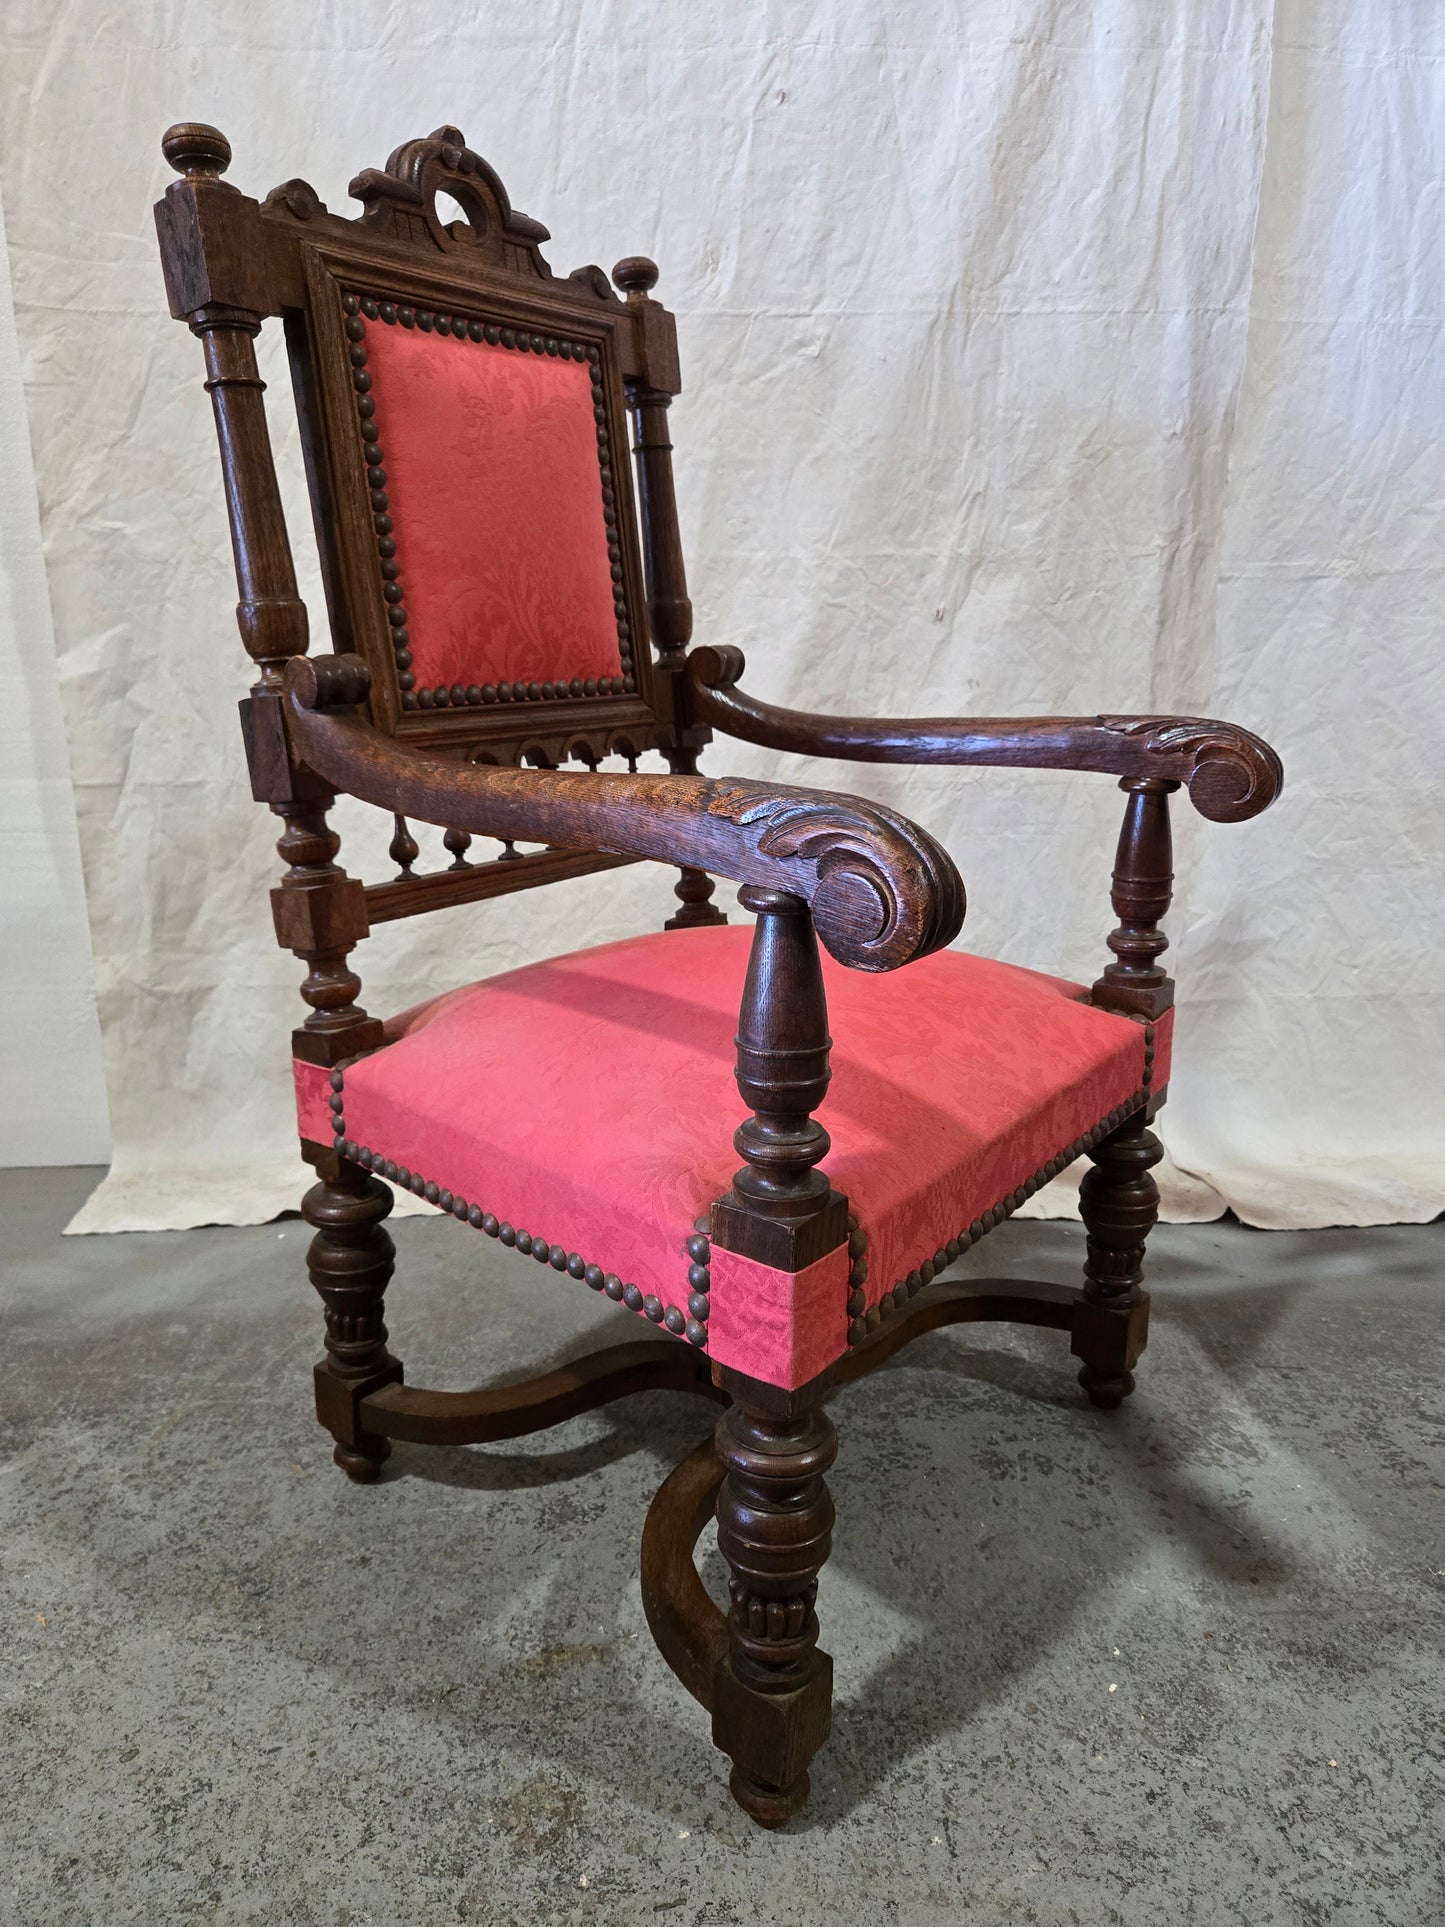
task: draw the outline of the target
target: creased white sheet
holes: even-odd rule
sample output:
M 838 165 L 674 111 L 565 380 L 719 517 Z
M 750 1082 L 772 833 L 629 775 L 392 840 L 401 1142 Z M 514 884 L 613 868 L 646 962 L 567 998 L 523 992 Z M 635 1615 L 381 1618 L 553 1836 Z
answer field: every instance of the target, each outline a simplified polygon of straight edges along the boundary
M 549 223 L 556 268 L 651 253 L 679 322 L 686 392 L 673 411 L 682 516 L 700 637 L 742 644 L 758 695 L 809 707 L 916 713 L 1167 710 L 1228 715 L 1269 735 L 1286 759 L 1285 800 L 1253 825 L 1199 825 L 1180 807 L 1174 945 L 1181 1011 L 1165 1188 L 1171 1213 L 1295 1225 L 1428 1217 L 1445 1204 L 1444 1117 L 1424 1066 L 1442 1063 L 1438 781 L 1422 721 L 1438 694 L 1442 555 L 1440 144 L 1445 18 L 1428 9 L 1237 0 L 985 0 L 985 4 L 561 5 L 481 10 L 432 4 L 64 7 L 19 0 L 6 11 L 3 191 L 76 783 L 116 1145 L 114 1173 L 76 1222 L 84 1230 L 256 1220 L 297 1200 L 286 1056 L 300 966 L 273 946 L 264 895 L 276 872 L 265 819 L 248 798 L 231 704 L 244 687 L 221 493 L 197 346 L 166 315 L 148 207 L 168 178 L 156 142 L 173 119 L 212 119 L 234 142 L 233 180 L 255 194 L 298 172 L 339 208 L 351 173 L 447 119 L 495 163 L 518 205 Z M 1119 797 L 1105 778 L 810 765 L 719 742 L 705 766 L 857 789 L 911 813 L 949 842 L 970 888 L 969 946 L 1088 981 L 1101 965 Z M 385 1012 L 443 985 L 661 922 L 670 877 L 647 867 L 381 930 L 358 952 L 369 1007 Z M 279 344 L 268 343 L 273 423 L 317 646 L 325 630 Z M 381 876 L 389 827 L 355 805 L 337 814 L 352 870 Z

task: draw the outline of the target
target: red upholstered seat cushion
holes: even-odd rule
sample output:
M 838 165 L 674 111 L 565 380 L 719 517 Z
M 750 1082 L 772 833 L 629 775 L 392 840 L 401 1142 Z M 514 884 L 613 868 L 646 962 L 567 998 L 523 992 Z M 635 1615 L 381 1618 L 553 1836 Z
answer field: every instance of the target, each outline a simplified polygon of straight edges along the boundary
M 734 1033 L 752 931 L 736 926 L 644 936 L 527 967 L 450 993 L 393 1021 L 386 1046 L 345 1069 L 341 1093 L 344 1139 L 532 1237 L 601 1267 L 669 1308 L 688 1305 L 686 1239 L 739 1165 L 731 1135 L 745 1113 L 733 1081 Z M 868 1233 L 866 1301 L 871 1306 L 1146 1083 L 1146 1026 L 1090 1007 L 1079 985 L 951 950 L 881 977 L 850 972 L 823 959 L 834 1045 L 832 1086 L 818 1115 L 833 1140 L 824 1167 Z M 847 1346 L 848 1257 L 840 1251 L 797 1283 L 714 1250 L 708 1347 L 716 1358 L 779 1384 L 803 1383 Z M 303 1134 L 330 1141 L 327 1072 L 298 1067 Z M 1152 1069 L 1155 1089 L 1166 1080 L 1167 1027 L 1160 1025 Z
M 619 677 L 623 674 L 590 364 L 392 323 L 367 328 L 366 350 L 416 686 L 524 685 Z

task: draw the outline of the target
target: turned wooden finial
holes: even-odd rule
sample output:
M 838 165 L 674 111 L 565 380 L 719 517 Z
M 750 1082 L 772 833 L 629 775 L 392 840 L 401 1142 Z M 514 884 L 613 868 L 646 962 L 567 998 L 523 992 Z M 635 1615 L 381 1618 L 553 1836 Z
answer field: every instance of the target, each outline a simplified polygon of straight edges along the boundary
M 171 126 L 162 138 L 161 146 L 163 154 L 175 171 L 189 179 L 215 179 L 226 171 L 232 159 L 231 144 L 218 129 L 208 124 L 184 122 Z
M 630 297 L 644 298 L 657 283 L 660 269 L 648 257 L 625 257 L 617 263 L 612 270 L 612 279 L 615 285 Z

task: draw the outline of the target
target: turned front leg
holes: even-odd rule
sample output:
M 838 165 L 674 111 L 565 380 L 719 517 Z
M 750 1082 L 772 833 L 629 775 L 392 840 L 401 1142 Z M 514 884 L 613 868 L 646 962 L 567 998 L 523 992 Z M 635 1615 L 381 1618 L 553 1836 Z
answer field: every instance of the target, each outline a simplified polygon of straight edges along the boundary
M 730 1788 L 735 1799 L 757 1822 L 770 1828 L 780 1825 L 802 1806 L 809 1792 L 808 1764 L 830 1732 L 833 1660 L 817 1646 L 819 1628 L 815 1608 L 818 1574 L 830 1551 L 834 1508 L 823 1477 L 837 1452 L 835 1429 L 820 1408 L 783 1419 L 738 1403 L 725 1412 L 716 1432 L 716 1450 L 727 1471 L 717 1502 L 718 1545 L 730 1568 L 729 1651 L 714 1677 L 713 1742 L 733 1760 Z
M 1141 1110 L 1090 1152 L 1094 1167 L 1085 1175 L 1080 1188 L 1080 1212 L 1088 1233 L 1084 1293 L 1076 1303 L 1071 1350 L 1084 1361 L 1078 1378 L 1095 1406 L 1113 1409 L 1134 1389 L 1133 1367 L 1146 1344 L 1149 1300 L 1142 1283 L 1146 1239 L 1158 1216 L 1159 1193 L 1151 1169 L 1163 1157 L 1162 1148 Z
M 303 1217 L 316 1231 L 307 1253 L 309 1277 L 325 1304 L 325 1358 L 314 1368 L 318 1419 L 335 1437 L 334 1461 L 356 1482 L 374 1482 L 391 1449 L 389 1440 L 364 1430 L 358 1419 L 359 1401 L 374 1389 L 402 1378 L 402 1365 L 387 1352 L 387 1330 L 383 1319 L 384 1295 L 394 1269 L 394 1244 L 382 1223 L 394 1205 L 391 1189 L 348 1159 L 339 1158 L 335 1176 L 325 1178 L 308 1192 L 302 1204 Z

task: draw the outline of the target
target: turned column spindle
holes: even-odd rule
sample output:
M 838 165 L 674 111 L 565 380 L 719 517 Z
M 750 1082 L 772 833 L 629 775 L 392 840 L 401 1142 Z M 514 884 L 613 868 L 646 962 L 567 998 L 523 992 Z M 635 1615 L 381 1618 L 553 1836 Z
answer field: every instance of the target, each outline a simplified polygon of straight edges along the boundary
M 678 526 L 668 416 L 672 393 L 676 392 L 676 352 L 670 315 L 648 297 L 658 278 L 657 265 L 642 257 L 630 257 L 616 264 L 612 279 L 640 315 L 650 379 L 628 383 L 627 399 L 632 419 L 634 454 L 637 469 L 650 634 L 663 665 L 679 665 L 692 635 L 692 607 L 687 592 L 685 565 Z M 665 372 L 669 385 L 661 386 L 657 377 Z
M 1094 1404 L 1110 1410 L 1134 1390 L 1133 1368 L 1147 1341 L 1149 1300 L 1142 1283 L 1146 1240 L 1157 1218 L 1159 1193 L 1151 1170 L 1164 1155 L 1158 1139 L 1148 1127 L 1149 1111 L 1142 1108 L 1088 1153 L 1093 1163 L 1080 1186 L 1080 1213 L 1088 1233 L 1084 1291 L 1075 1306 L 1071 1348 L 1082 1361 L 1079 1379 Z M 1159 926 L 1170 905 L 1173 879 L 1168 797 L 1180 783 L 1160 777 L 1127 777 L 1120 784 L 1128 799 L 1113 872 L 1111 899 L 1119 924 L 1107 939 L 1114 958 L 1091 990 L 1095 1005 L 1147 1020 L 1159 1018 L 1173 1003 L 1173 985 L 1160 960 L 1168 941 Z
M 243 644 L 260 671 L 252 692 L 279 691 L 286 662 L 293 656 L 307 653 L 308 615 L 299 595 L 272 456 L 263 398 L 265 389 L 256 364 L 254 340 L 260 329 L 260 317 L 209 307 L 191 317 L 190 326 L 203 343 L 222 466 L 238 589 L 237 622 Z
M 241 251 L 227 257 L 224 269 L 207 259 L 205 275 L 195 281 L 192 246 L 207 219 L 251 204 L 220 178 L 231 162 L 231 147 L 221 131 L 202 123 L 181 123 L 167 130 L 161 150 L 181 178 L 167 189 L 162 233 L 171 228 L 172 252 L 163 247 L 173 308 L 202 342 L 221 458 L 238 589 L 237 618 L 243 644 L 260 669 L 253 693 L 279 691 L 286 660 L 308 650 L 307 614 L 299 595 L 275 471 L 254 344 L 262 320 L 252 259 Z M 202 306 L 190 305 L 203 288 Z

